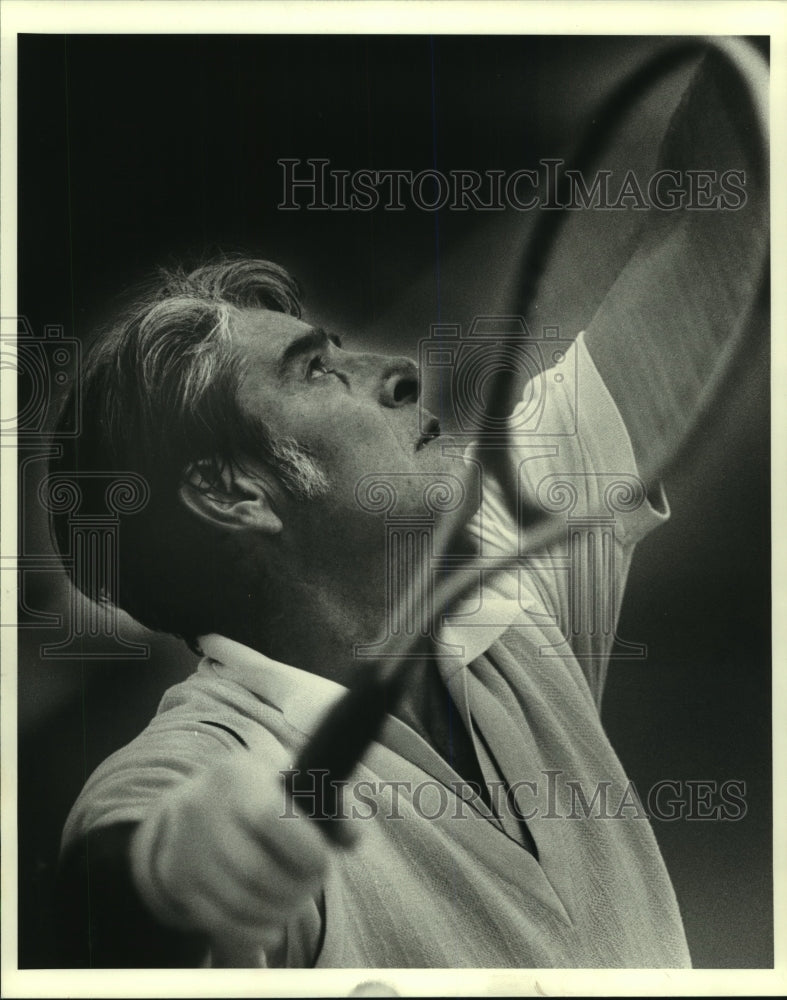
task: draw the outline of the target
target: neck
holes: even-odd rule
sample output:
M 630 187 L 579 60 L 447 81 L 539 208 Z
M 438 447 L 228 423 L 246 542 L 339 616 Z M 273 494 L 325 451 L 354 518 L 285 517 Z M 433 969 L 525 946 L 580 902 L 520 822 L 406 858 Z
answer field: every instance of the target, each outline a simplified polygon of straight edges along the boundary
M 264 587 L 242 594 L 244 606 L 239 602 L 234 605 L 234 613 L 219 630 L 224 634 L 276 660 L 328 678 L 349 687 L 360 670 L 371 667 L 374 659 L 359 658 L 355 653 L 356 646 L 381 640 L 386 634 L 385 573 L 375 580 L 359 580 L 360 574 L 348 574 L 356 586 L 337 586 L 335 566 L 327 579 L 312 569 L 308 576 L 288 575 L 277 580 L 269 600 Z M 403 663 L 407 676 L 397 704 L 389 710 L 411 727 L 464 777 L 483 787 L 483 778 L 478 767 L 470 738 L 441 680 L 435 662 L 418 660 Z
M 385 637 L 385 601 L 368 599 L 374 588 L 367 588 L 365 593 L 339 591 L 332 577 L 330 586 L 305 580 L 277 582 L 277 608 L 273 615 L 266 613 L 264 622 L 252 611 L 260 606 L 259 600 L 244 614 L 236 614 L 221 630 L 224 634 L 276 660 L 325 677 L 350 687 L 359 671 L 373 666 L 374 658 L 359 658 L 355 652 L 356 645 L 376 642 Z M 462 720 L 455 720 L 452 737 L 447 730 L 446 714 L 449 698 L 433 661 L 404 662 L 407 678 L 397 704 L 389 709 L 449 760 L 453 758 L 460 734 L 456 732 Z M 254 594 L 248 595 L 250 606 Z
M 329 578 L 313 568 L 306 573 L 289 573 L 278 578 L 273 585 L 246 587 L 240 599 L 233 601 L 230 613 L 225 616 L 221 630 L 230 637 L 277 660 L 345 684 L 350 684 L 360 665 L 354 651 L 357 645 L 373 642 L 383 637 L 385 629 L 385 606 L 384 579 L 370 580 L 368 570 L 362 580 L 357 574 L 347 573 L 348 583 L 337 583 L 337 574 L 334 566 Z

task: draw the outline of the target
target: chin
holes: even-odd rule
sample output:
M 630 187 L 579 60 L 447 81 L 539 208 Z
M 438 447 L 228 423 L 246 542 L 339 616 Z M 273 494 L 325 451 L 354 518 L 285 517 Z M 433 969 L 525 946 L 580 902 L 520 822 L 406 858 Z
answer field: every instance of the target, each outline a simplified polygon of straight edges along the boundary
M 438 516 L 445 514 L 455 519 L 458 524 L 466 525 L 480 509 L 482 497 L 482 471 L 479 463 L 467 462 L 458 455 L 452 456 L 442 456 L 433 471 L 434 481 L 429 490 L 430 509 Z

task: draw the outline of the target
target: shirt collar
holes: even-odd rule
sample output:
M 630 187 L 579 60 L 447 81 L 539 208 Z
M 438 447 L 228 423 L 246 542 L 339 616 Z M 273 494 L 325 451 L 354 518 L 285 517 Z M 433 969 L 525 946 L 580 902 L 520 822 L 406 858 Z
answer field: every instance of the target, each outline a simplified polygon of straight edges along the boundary
M 297 729 L 307 735 L 312 735 L 324 715 L 347 690 L 343 685 L 324 677 L 274 660 L 262 653 L 227 637 L 214 633 L 199 637 L 200 647 L 216 673 L 239 684 L 282 712 L 286 720 Z
M 241 643 L 216 633 L 200 636 L 199 644 L 215 673 L 239 684 L 279 710 L 290 724 L 306 735 L 312 735 L 323 717 L 348 689 L 344 685 L 319 675 L 275 660 Z M 441 640 L 452 648 L 450 655 L 441 657 L 440 668 L 446 683 L 483 652 L 511 626 L 523 619 L 524 611 L 516 599 L 503 595 L 500 588 L 493 588 L 480 607 L 477 600 L 465 600 L 449 615 L 440 632 Z

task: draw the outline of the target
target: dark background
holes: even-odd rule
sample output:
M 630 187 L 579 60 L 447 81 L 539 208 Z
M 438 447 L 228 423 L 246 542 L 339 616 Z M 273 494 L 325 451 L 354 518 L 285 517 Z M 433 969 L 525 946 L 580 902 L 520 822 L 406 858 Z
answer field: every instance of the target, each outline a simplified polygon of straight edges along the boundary
M 525 214 L 390 212 L 281 212 L 281 157 L 329 157 L 335 169 L 476 169 L 534 167 L 540 157 L 568 155 L 596 103 L 625 72 L 666 42 L 662 39 L 582 37 L 22 36 L 19 54 L 19 307 L 35 331 L 56 323 L 83 342 L 116 296 L 158 264 L 237 249 L 279 261 L 299 276 L 310 312 L 350 336 L 412 353 L 433 319 L 466 321 L 492 301 L 496 279 L 505 269 L 512 234 L 533 224 Z M 614 745 L 640 791 L 660 780 L 745 780 L 748 812 L 740 822 L 653 821 L 678 896 L 695 967 L 764 967 L 772 964 L 768 370 L 766 337 L 762 349 L 728 390 L 725 407 L 666 478 L 673 519 L 643 543 L 635 558 L 618 635 L 648 645 L 647 660 L 613 662 L 602 716 Z M 39 646 L 62 638 L 64 631 L 35 625 L 41 611 L 67 614 L 69 595 L 63 574 L 47 569 L 26 575 L 19 659 L 19 783 L 20 965 L 39 968 L 57 965 L 51 896 L 58 841 L 66 814 L 87 776 L 107 754 L 136 735 L 154 711 L 162 691 L 191 668 L 194 658 L 173 639 L 148 636 L 127 620 L 124 634 L 152 644 L 147 661 L 42 660 Z M 539 303 L 540 317 L 572 335 L 588 320 L 614 273 L 614 247 L 624 247 L 636 222 L 628 213 L 586 213 L 571 224 Z M 609 164 L 644 167 L 653 161 L 660 136 L 688 78 L 688 70 L 673 74 L 623 126 Z M 23 497 L 22 545 L 27 554 L 51 554 L 40 504 Z M 596 276 L 590 293 L 572 276 L 588 266 Z M 34 459 L 22 480 L 33 485 L 46 468 Z

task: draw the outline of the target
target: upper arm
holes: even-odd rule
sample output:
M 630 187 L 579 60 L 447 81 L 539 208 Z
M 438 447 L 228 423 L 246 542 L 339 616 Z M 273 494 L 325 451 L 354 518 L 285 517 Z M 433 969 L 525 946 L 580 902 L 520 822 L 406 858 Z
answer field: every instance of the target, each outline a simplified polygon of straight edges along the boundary
M 105 760 L 88 780 L 69 815 L 63 833 L 57 885 L 57 906 L 61 959 L 66 967 L 192 967 L 200 965 L 207 955 L 208 942 L 202 935 L 186 934 L 163 925 L 143 902 L 131 875 L 129 848 L 135 829 L 159 797 L 218 760 L 234 746 L 231 735 L 205 722 L 190 722 L 166 713 L 156 717 L 140 736 Z
M 159 797 L 218 761 L 228 752 L 237 748 L 237 743 L 230 734 L 206 722 L 184 718 L 176 713 L 165 713 L 155 717 L 146 729 L 132 742 L 107 758 L 90 776 L 71 811 L 65 825 L 61 848 L 64 853 L 73 844 L 97 828 L 140 822 Z

